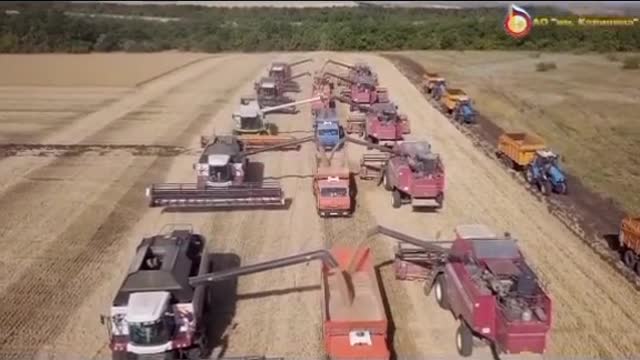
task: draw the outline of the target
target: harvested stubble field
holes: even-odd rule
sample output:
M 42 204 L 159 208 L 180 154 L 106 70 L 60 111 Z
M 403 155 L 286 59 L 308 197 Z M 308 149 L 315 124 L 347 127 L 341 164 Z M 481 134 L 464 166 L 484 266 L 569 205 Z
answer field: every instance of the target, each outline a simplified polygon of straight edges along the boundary
M 251 92 L 253 83 L 272 61 L 314 57 L 316 70 L 327 57 L 352 62 L 363 60 L 371 63 L 393 98 L 412 121 L 412 138 L 427 138 L 445 161 L 448 179 L 445 206 L 440 213 L 412 212 L 410 208 L 392 209 L 390 195 L 372 183 L 360 183 L 357 212 L 352 219 L 323 220 L 317 217 L 311 187 L 313 148 L 306 144 L 300 152 L 264 153 L 252 158 L 264 164 L 264 177 L 280 179 L 292 204 L 288 210 L 257 210 L 207 213 L 174 213 L 148 208 L 143 188 L 154 181 L 191 182 L 195 155 L 178 153 L 173 157 L 131 151 L 131 147 L 105 147 L 101 154 L 80 151 L 67 156 L 13 156 L 0 159 L 0 305 L 0 359 L 20 359 L 40 356 L 44 359 L 108 358 L 106 330 L 98 322 L 98 315 L 107 312 L 141 236 L 152 234 L 168 223 L 190 223 L 209 240 L 209 251 L 238 254 L 244 264 L 311 250 L 335 243 L 353 244 L 370 240 L 378 264 L 391 259 L 393 242 L 379 238 L 364 240 L 366 230 L 379 223 L 420 237 L 431 237 L 440 229 L 446 237 L 458 223 L 479 222 L 514 235 L 547 282 L 555 302 L 554 325 L 549 356 L 614 358 L 636 354 L 640 345 L 639 322 L 634 312 L 640 304 L 636 291 L 598 257 L 494 162 L 476 150 L 472 143 L 427 102 L 418 91 L 388 60 L 369 54 L 314 54 L 226 55 L 204 60 L 138 87 L 111 94 L 111 100 L 99 104 L 93 97 L 80 98 L 69 95 L 72 115 L 66 121 L 49 126 L 45 114 L 20 122 L 34 125 L 34 135 L 22 128 L 21 137 L 44 144 L 89 145 L 92 150 L 101 144 L 164 145 L 177 149 L 198 149 L 200 135 L 228 131 L 240 95 Z M 240 278 L 235 295 L 227 294 L 237 302 L 224 309 L 231 320 L 227 327 L 227 356 L 259 354 L 292 358 L 317 358 L 322 352 L 318 263 Z M 439 309 L 432 298 L 424 298 L 420 284 L 395 281 L 391 265 L 380 266 L 382 286 L 390 306 L 394 348 L 398 358 L 457 358 L 454 341 L 456 324 L 449 314 Z M 311 129 L 307 106 L 297 115 L 270 115 L 282 132 L 300 136 Z M 0 99 L 2 119 L 13 119 L 6 103 L 16 102 L 12 87 L 4 87 Z M 350 145 L 347 149 L 354 170 L 364 149 Z M 310 80 L 302 79 L 303 92 L 297 98 L 310 95 Z M 117 67 L 104 67 L 101 74 L 123 71 Z M 21 142 L 6 135 L 2 142 Z M 25 92 L 25 87 L 16 87 L 15 92 Z M 489 352 L 478 351 L 478 358 Z

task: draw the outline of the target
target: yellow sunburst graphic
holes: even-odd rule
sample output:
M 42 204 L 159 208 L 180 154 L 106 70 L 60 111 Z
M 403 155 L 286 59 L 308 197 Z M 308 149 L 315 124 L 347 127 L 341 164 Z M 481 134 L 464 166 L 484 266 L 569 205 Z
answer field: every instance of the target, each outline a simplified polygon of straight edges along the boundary
M 524 16 L 516 14 L 509 19 L 508 26 L 511 31 L 515 33 L 521 33 L 525 31 L 528 25 L 528 21 L 527 20 Z

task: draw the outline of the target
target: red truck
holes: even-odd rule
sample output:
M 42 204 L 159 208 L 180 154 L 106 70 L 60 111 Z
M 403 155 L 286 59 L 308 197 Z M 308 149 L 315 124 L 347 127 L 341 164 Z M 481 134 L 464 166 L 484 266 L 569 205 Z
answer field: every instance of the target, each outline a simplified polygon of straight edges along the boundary
M 355 248 L 335 246 L 330 250 L 339 265 L 336 269 L 323 266 L 322 284 L 324 297 L 322 306 L 323 324 L 323 336 L 327 357 L 331 360 L 355 359 L 370 360 L 389 360 L 390 352 L 387 346 L 387 338 L 388 324 L 376 275 L 374 270 L 373 257 L 368 247 Z
M 328 158 L 323 152 L 318 153 L 316 157 L 316 170 L 314 174 L 313 191 L 315 197 L 318 214 L 322 217 L 333 216 L 350 216 L 353 211 L 353 206 L 354 188 L 352 185 L 352 177 L 346 161 L 346 156 L 344 147 L 339 150 L 331 153 Z

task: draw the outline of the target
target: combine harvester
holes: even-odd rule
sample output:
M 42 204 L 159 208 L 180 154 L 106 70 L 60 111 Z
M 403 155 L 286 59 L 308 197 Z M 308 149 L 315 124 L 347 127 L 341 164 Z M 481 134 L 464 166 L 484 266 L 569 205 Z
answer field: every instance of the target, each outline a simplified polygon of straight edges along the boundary
M 184 229 L 178 229 L 174 224 L 171 231 L 144 238 L 138 246 L 135 255 L 124 280 L 114 297 L 109 315 L 101 315 L 100 322 L 107 327 L 110 348 L 113 360 L 152 359 L 175 360 L 199 360 L 209 358 L 216 343 L 210 343 L 209 323 L 213 312 L 210 292 L 205 286 L 188 284 L 191 278 L 209 274 L 213 266 L 206 250 L 206 241 L 204 237 L 194 233 L 190 225 Z M 263 356 L 246 356 L 236 360 L 268 360 Z
M 286 92 L 301 92 L 300 86 L 296 81 L 291 81 L 297 77 L 293 75 L 292 68 L 299 65 L 309 62 L 312 62 L 313 60 L 309 58 L 291 63 L 281 62 L 273 62 L 270 67 L 268 73 L 268 77 L 276 80 L 279 84 L 281 89 Z
M 128 272 L 114 299 L 109 316 L 101 316 L 100 320 L 107 327 L 113 359 L 123 360 L 136 359 L 197 360 L 209 358 L 214 346 L 209 340 L 219 341 L 221 339 L 210 339 L 210 326 L 207 322 L 215 312 L 208 287 L 220 281 L 294 265 L 320 259 L 324 264 L 322 272 L 324 300 L 322 312 L 324 321 L 323 330 L 326 351 L 330 359 L 389 359 L 389 353 L 386 347 L 387 323 L 368 248 L 335 248 L 330 251 L 320 250 L 249 265 L 213 272 L 204 237 L 194 233 L 192 229 L 174 229 L 170 232 L 144 238 L 138 247 Z M 239 359 L 265 359 L 264 357 L 248 356 Z
M 292 98 L 284 95 L 285 91 L 281 82 L 273 78 L 264 77 L 254 84 L 254 89 L 256 92 L 256 97 L 260 107 L 267 107 L 276 106 L 288 103 L 295 102 Z M 291 107 L 281 109 L 281 112 L 288 113 L 297 113 L 295 106 L 289 106 Z M 302 76 L 311 75 L 308 71 L 294 76 L 287 79 L 289 81 Z
M 445 177 L 445 170 L 439 154 L 432 152 L 430 144 L 425 141 L 407 141 L 399 142 L 391 148 L 356 139 L 346 136 L 344 140 L 381 151 L 384 154 L 364 154 L 361 160 L 359 175 L 361 179 L 378 179 L 378 184 L 384 184 L 384 188 L 392 193 L 392 208 L 399 208 L 404 204 L 411 204 L 413 208 L 434 207 L 441 210 L 444 203 Z
M 378 85 L 378 76 L 372 69 L 369 65 L 363 62 L 358 62 L 352 65 L 346 63 L 333 60 L 329 60 L 325 61 L 320 72 L 323 73 L 325 68 L 328 64 L 333 64 L 348 69 L 348 73 L 344 76 L 340 76 L 338 85 L 350 85 L 351 83 L 350 81 L 353 81 L 362 76 L 369 77 L 372 83 L 376 86 Z M 349 79 L 349 81 L 344 81 L 343 78 Z
M 423 279 L 426 296 L 434 289 L 435 299 L 441 308 L 452 313 L 460 323 L 456 335 L 456 346 L 459 354 L 464 357 L 472 357 L 474 338 L 490 345 L 500 359 L 541 359 L 546 349 L 552 319 L 552 302 L 535 273 L 527 263 L 515 240 L 506 234 L 505 238 L 498 238 L 484 225 L 461 225 L 456 228 L 456 240 L 448 242 L 422 240 L 379 226 L 368 233 L 370 237 L 379 233 L 411 245 L 397 248 L 395 263 L 399 278 L 408 278 L 406 263 L 411 263 L 411 277 Z M 442 247 L 448 243 L 450 248 Z
M 440 100 L 443 108 L 449 118 L 458 123 L 470 124 L 475 123 L 475 110 L 473 109 L 470 97 L 461 89 L 454 89 L 444 88 L 444 92 Z
M 265 121 L 265 117 L 267 113 L 274 112 L 304 104 L 322 101 L 322 97 L 317 97 L 283 104 L 275 106 L 260 108 L 257 101 L 254 97 L 246 96 L 241 98 L 241 104 L 239 110 L 231 116 L 235 122 L 233 131 L 234 135 L 238 135 L 240 140 L 246 140 L 247 144 L 259 144 L 263 142 L 270 144 L 292 140 L 292 137 L 280 137 L 276 136 L 278 131 L 276 125 Z
M 363 112 L 352 112 L 347 119 L 346 133 L 349 134 L 355 133 L 359 136 L 375 144 L 393 146 L 396 142 L 404 140 L 404 135 L 410 134 L 410 123 L 408 117 L 404 114 L 399 113 L 396 105 L 390 102 L 380 103 L 376 103 L 369 106 L 360 105 L 351 101 L 347 98 L 338 97 L 339 101 L 348 103 Z
M 197 176 L 197 183 L 176 183 L 154 184 L 146 189 L 146 194 L 149 198 L 150 206 L 193 207 L 251 207 L 262 206 L 266 207 L 286 205 L 283 191 L 278 181 L 247 182 L 245 177 L 249 162 L 248 157 L 263 152 L 290 148 L 312 140 L 313 136 L 252 150 L 245 150 L 241 141 L 233 136 L 216 136 L 210 143 L 206 145 L 198 163 L 193 165 Z
M 313 192 L 316 199 L 317 211 L 320 217 L 335 216 L 350 216 L 354 210 L 355 186 L 347 161 L 346 151 L 341 142 L 337 144 L 327 156 L 322 146 L 318 146 L 318 151 L 316 155 L 316 165 L 314 173 Z
M 332 73 L 326 72 L 325 75 L 334 77 L 342 80 L 350 85 L 349 89 L 342 92 L 341 95 L 350 99 L 353 103 L 350 109 L 351 111 L 355 111 L 358 109 L 357 105 L 370 105 L 376 103 L 380 103 L 389 102 L 389 98 L 387 89 L 382 87 L 378 87 L 371 77 L 365 76 L 358 76 L 353 79 L 346 78 Z
M 558 155 L 549 150 L 542 139 L 531 134 L 523 133 L 504 133 L 499 137 L 498 142 L 496 156 L 509 168 L 523 173 L 526 181 L 530 184 L 538 188 L 545 196 L 553 192 L 560 194 L 568 194 L 567 178 L 559 164 Z

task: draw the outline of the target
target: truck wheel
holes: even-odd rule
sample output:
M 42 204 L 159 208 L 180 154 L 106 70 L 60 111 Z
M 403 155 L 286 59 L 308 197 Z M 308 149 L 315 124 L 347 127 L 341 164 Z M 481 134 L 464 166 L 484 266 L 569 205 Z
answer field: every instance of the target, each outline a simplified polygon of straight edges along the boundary
M 388 191 L 394 190 L 393 189 L 393 188 L 389 181 L 388 177 L 388 173 L 386 170 L 383 175 L 383 179 L 384 189 Z
M 465 321 L 461 319 L 460 321 L 460 325 L 457 330 L 456 337 L 456 347 L 460 356 L 467 357 L 471 356 L 473 348 L 473 335 L 471 331 Z
M 446 295 L 446 281 L 443 274 L 441 274 L 436 277 L 436 280 L 434 286 L 435 287 L 434 291 L 434 295 L 437 302 L 440 307 L 445 310 L 449 310 L 450 309 L 447 296 Z M 425 281 L 425 286 L 427 284 Z
M 399 190 L 395 189 L 392 193 L 392 207 L 395 208 L 400 208 L 402 203 L 402 198 L 401 194 Z
M 638 258 L 637 256 L 632 249 L 626 249 L 626 250 L 623 255 L 623 261 L 625 265 L 631 269 L 637 268 L 636 267 L 638 263 Z

